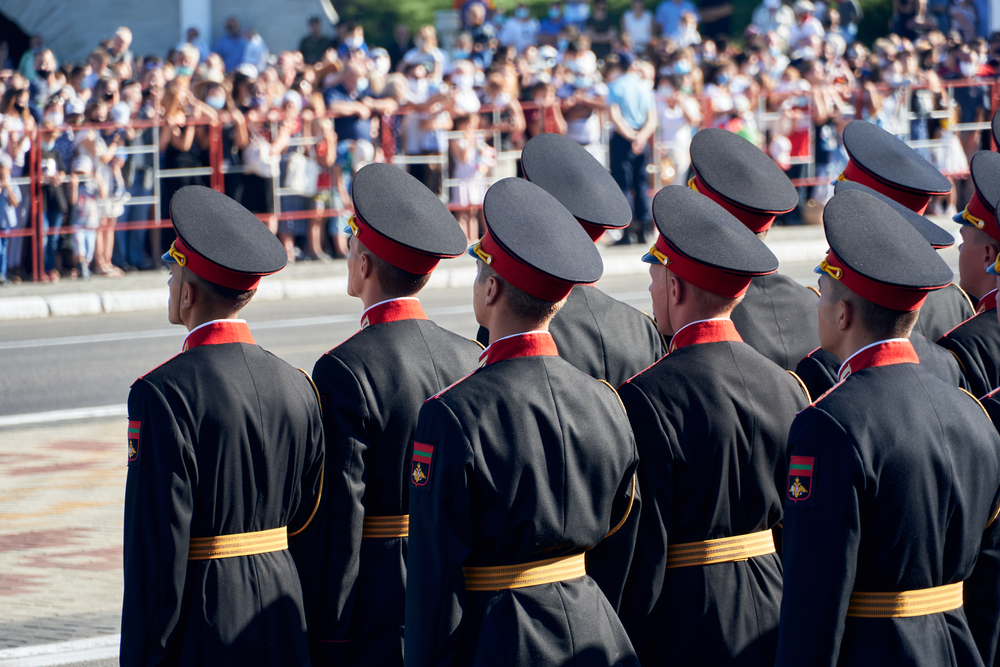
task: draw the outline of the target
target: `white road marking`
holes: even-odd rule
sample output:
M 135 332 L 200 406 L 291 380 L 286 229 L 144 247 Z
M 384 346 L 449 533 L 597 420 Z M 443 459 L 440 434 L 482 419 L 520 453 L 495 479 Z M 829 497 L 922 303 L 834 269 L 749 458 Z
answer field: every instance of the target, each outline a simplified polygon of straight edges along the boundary
M 81 662 L 116 658 L 119 654 L 120 634 L 86 639 L 0 650 L 0 667 L 49 667 Z
M 94 407 L 51 411 L 0 416 L 0 428 L 79 419 L 85 419 L 107 417 L 127 417 L 127 404 Z

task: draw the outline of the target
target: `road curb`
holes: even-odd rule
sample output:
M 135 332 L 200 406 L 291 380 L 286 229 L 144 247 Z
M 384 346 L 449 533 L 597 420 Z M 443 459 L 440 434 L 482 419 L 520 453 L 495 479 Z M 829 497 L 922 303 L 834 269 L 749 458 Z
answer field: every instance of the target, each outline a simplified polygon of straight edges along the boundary
M 164 288 L 53 294 L 48 296 L 0 297 L 0 321 L 160 310 L 166 307 L 168 289 Z M 254 300 L 260 301 L 317 298 L 344 295 L 347 288 L 347 275 L 337 275 L 329 277 L 285 279 L 268 278 L 262 281 Z M 773 239 L 768 244 L 780 262 L 818 261 L 828 248 L 824 239 Z M 639 260 L 646 249 L 640 246 L 631 246 L 629 251 L 623 248 L 603 251 L 604 275 L 612 276 L 637 275 L 646 273 L 649 267 Z M 442 267 L 434 272 L 425 289 L 441 289 L 470 287 L 475 280 L 476 270 L 472 264 L 462 266 Z

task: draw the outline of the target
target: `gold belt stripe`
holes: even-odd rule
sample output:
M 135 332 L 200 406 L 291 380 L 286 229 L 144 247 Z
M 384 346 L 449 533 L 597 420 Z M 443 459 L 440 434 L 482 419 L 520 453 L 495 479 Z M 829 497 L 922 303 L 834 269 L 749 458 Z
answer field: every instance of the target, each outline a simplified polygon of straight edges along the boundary
M 963 604 L 963 581 L 952 584 L 912 591 L 882 593 L 876 592 L 852 592 L 847 613 L 848 617 L 873 618 L 887 618 L 920 616 L 933 614 L 960 608 Z
M 747 560 L 753 557 L 774 553 L 775 549 L 772 531 L 768 530 L 750 534 L 668 546 L 666 568 L 675 568 L 699 566 Z
M 395 538 L 408 537 L 409 515 L 402 515 L 398 516 L 390 516 L 364 517 L 362 538 L 368 538 L 384 539 Z
M 216 559 L 259 554 L 284 550 L 288 548 L 287 534 L 287 526 L 274 529 L 214 537 L 190 538 L 188 561 Z
M 494 591 L 526 587 L 569 580 L 586 575 L 585 554 L 579 554 L 573 556 L 536 561 L 518 565 L 487 567 L 464 567 L 465 589 L 471 591 Z

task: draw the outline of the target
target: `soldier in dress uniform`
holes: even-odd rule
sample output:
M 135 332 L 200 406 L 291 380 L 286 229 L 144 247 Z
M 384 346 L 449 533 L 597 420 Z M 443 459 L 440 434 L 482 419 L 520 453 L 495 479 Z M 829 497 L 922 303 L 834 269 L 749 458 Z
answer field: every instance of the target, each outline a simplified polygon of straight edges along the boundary
M 785 371 L 743 341 L 729 316 L 756 277 L 776 272 L 779 263 L 764 243 L 718 204 L 682 186 L 667 186 L 654 197 L 653 218 L 661 235 L 643 260 L 649 262 L 654 313 L 664 335 L 672 335 L 670 354 L 625 383 L 619 390 L 631 421 L 642 463 L 638 476 L 644 510 L 620 614 L 642 664 L 772 665 L 774 661 L 781 594 L 781 568 L 771 530 L 781 522 L 787 432 L 797 412 L 810 403 L 806 390 L 790 371 Z
M 921 215 L 871 188 L 852 181 L 839 181 L 835 187 L 835 195 L 850 190 L 867 193 L 891 207 L 912 225 L 936 251 L 954 245 L 953 235 Z M 923 366 L 951 385 L 968 389 L 968 384 L 954 355 L 914 330 L 909 337 L 915 351 Z M 821 396 L 837 382 L 837 377 L 842 361 L 819 346 L 797 364 L 796 372 L 808 388 L 811 396 Z M 923 306 L 920 311 L 923 318 Z
M 292 551 L 305 581 L 316 583 L 306 588 L 306 609 L 313 655 L 316 664 L 403 665 L 402 633 L 406 582 L 405 569 L 408 527 L 408 457 L 420 407 L 428 397 L 476 369 L 482 346 L 431 323 L 416 297 L 441 259 L 465 253 L 465 235 L 446 205 L 423 184 L 396 166 L 374 162 L 358 171 L 351 188 L 355 214 L 351 221 L 348 262 L 348 293 L 364 301 L 360 331 L 321 357 L 312 370 L 322 399 L 326 442 L 326 488 L 319 511 L 308 531 L 292 540 Z
M 1000 197 L 1000 154 L 980 150 L 970 162 L 970 172 L 976 192 L 963 212 L 955 216 L 955 221 L 962 224 L 961 233 L 963 240 L 959 252 L 959 268 L 961 281 L 978 300 L 975 314 L 939 339 L 937 343 L 950 351 L 956 357 L 968 381 L 970 392 L 979 397 L 1000 387 L 1000 326 L 997 319 L 997 292 L 992 275 L 986 269 L 992 266 L 1000 253 L 1000 227 L 997 220 L 996 207 Z
M 780 666 L 902 664 L 939 666 L 992 664 L 997 637 L 999 523 L 995 521 L 1000 505 L 1000 438 L 974 397 L 944 382 L 920 364 L 908 337 L 926 293 L 950 285 L 953 273 L 916 230 L 888 206 L 865 193 L 850 191 L 837 194 L 824 209 L 824 225 L 831 251 L 821 263 L 819 319 L 823 347 L 844 360 L 837 385 L 796 417 L 789 435 L 783 541 L 784 584 L 776 664 Z
M 739 135 L 719 128 L 710 128 L 698 132 L 690 144 L 691 162 L 695 175 L 689 183 L 689 187 L 712 199 L 737 218 L 761 239 L 765 238 L 776 216 L 793 210 L 798 203 L 798 195 L 792 183 L 770 157 Z M 786 370 L 793 370 L 799 360 L 818 345 L 815 305 L 817 295 L 814 290 L 803 286 L 791 278 L 773 272 L 768 274 L 754 277 L 742 301 L 731 313 L 731 318 L 743 341 Z
M 563 359 L 594 378 L 608 380 L 614 387 L 666 354 L 666 346 L 653 321 L 647 314 L 608 296 L 593 285 L 576 285 L 548 327 Z M 606 168 L 576 142 L 562 135 L 547 133 L 532 138 L 522 149 L 521 161 L 525 177 L 552 195 L 572 213 L 595 243 L 608 229 L 623 229 L 631 223 L 632 215 L 628 201 Z M 482 326 L 476 338 L 483 344 L 488 344 L 489 332 Z
M 604 590 L 622 589 L 634 538 L 627 529 L 638 510 L 634 475 L 638 460 L 627 416 L 613 388 L 585 374 L 560 357 L 546 325 L 576 284 L 592 283 L 601 276 L 602 264 L 598 250 L 570 212 L 537 185 L 510 177 L 493 184 L 483 201 L 487 233 L 471 250 L 480 260 L 473 298 L 477 320 L 491 332 L 477 371 L 428 400 L 420 411 L 410 470 L 410 539 L 407 566 L 405 664 L 409 667 L 429 665 L 638 665 L 631 644 L 611 604 L 589 572 L 589 554 L 605 551 L 605 558 L 615 554 L 617 583 L 606 580 Z
M 287 259 L 282 245 L 252 213 L 224 195 L 202 186 L 187 186 L 171 197 L 170 211 L 177 238 L 164 258 L 170 265 L 168 321 L 189 328 L 182 352 L 133 383 L 128 400 L 128 461 L 124 529 L 124 593 L 120 658 L 122 665 L 310 665 L 300 580 L 286 540 L 308 522 L 322 489 L 323 429 L 318 397 L 308 376 L 256 345 L 245 320 L 235 318 L 252 297 L 261 278 L 283 268 Z
M 921 215 L 924 213 L 932 197 L 949 193 L 952 184 L 931 164 L 894 135 L 867 121 L 855 120 L 847 125 L 843 134 L 843 142 L 850 159 L 838 181 L 853 181 L 871 188 Z M 945 289 L 934 291 L 926 297 L 914 330 L 933 341 L 972 315 L 972 302 L 960 285 L 949 284 Z

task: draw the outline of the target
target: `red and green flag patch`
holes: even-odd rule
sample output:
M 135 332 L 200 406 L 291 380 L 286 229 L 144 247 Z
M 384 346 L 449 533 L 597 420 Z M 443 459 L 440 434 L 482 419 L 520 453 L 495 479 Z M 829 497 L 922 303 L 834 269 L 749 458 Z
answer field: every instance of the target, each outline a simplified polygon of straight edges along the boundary
M 791 456 L 789 460 L 787 490 L 787 498 L 797 506 L 813 507 L 813 498 L 812 494 L 814 477 L 816 465 L 816 457 L 808 456 Z
M 411 480 L 415 486 L 425 486 L 429 480 L 434 447 L 423 443 L 414 442 L 411 469 Z
M 138 460 L 140 432 L 141 428 L 141 422 L 129 420 L 127 433 L 128 453 L 128 461 L 129 465 Z

